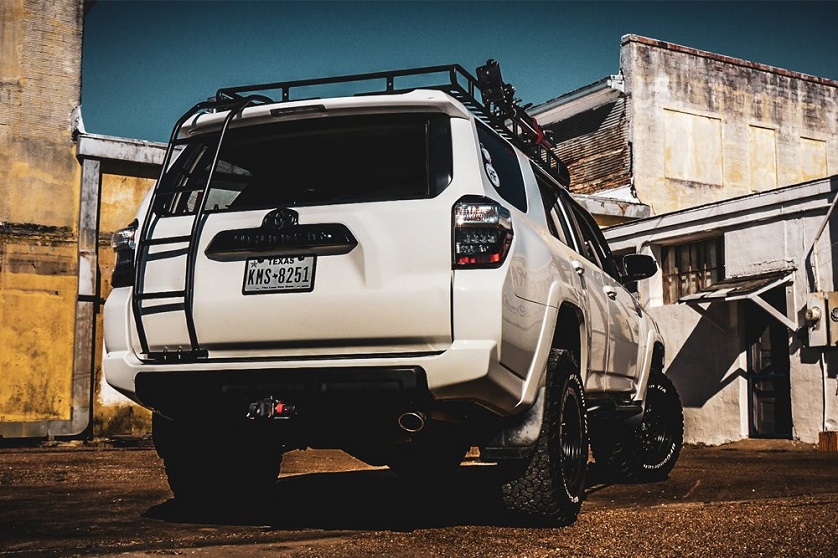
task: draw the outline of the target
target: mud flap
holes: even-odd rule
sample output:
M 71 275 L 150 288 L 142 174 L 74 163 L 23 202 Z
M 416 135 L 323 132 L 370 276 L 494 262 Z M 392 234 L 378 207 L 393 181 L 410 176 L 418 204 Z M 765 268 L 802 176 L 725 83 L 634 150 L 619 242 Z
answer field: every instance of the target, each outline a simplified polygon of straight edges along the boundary
M 546 389 L 543 385 L 538 391 L 534 403 L 527 411 L 516 417 L 488 444 L 480 449 L 481 460 L 492 461 L 508 459 L 519 459 L 529 456 L 534 449 L 542 426 L 544 411 L 544 401 Z

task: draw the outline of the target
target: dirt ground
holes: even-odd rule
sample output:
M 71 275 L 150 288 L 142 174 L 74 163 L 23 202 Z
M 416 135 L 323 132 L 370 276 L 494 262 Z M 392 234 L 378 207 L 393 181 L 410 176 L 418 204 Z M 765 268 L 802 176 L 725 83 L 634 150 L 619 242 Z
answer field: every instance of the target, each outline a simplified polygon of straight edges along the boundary
M 602 483 L 594 465 L 589 476 L 587 496 L 577 523 L 565 528 L 528 528 L 505 519 L 493 488 L 494 467 L 467 458 L 450 484 L 435 491 L 411 491 L 385 468 L 371 468 L 338 451 L 310 450 L 286 454 L 269 520 L 255 523 L 237 518 L 212 518 L 183 513 L 170 496 L 161 462 L 147 441 L 135 447 L 121 447 L 119 441 L 101 440 L 90 443 L 60 443 L 31 448 L 0 448 L 0 557 L 103 556 L 141 557 L 159 555 L 213 557 L 277 556 L 288 557 L 420 557 L 438 556 L 477 557 L 767 556 L 838 557 L 838 453 L 817 452 L 816 447 L 797 443 L 747 441 L 713 448 L 687 447 L 669 480 L 653 484 L 625 485 Z

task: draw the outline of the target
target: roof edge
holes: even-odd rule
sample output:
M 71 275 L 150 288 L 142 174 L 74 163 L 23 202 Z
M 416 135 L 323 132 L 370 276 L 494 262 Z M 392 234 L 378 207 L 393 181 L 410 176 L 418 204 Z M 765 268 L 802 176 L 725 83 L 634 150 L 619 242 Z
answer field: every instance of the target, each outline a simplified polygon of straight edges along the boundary
M 720 62 L 766 72 L 832 87 L 838 88 L 838 81 L 764 64 L 693 48 L 635 34 L 626 34 L 621 37 L 621 47 L 631 43 L 637 43 L 694 56 L 715 60 Z

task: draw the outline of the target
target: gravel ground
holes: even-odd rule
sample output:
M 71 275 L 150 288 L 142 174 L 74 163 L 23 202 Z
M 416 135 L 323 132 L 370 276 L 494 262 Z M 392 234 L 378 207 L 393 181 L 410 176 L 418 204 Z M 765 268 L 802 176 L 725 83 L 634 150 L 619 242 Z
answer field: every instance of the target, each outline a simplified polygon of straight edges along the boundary
M 634 485 L 604 484 L 594 464 L 589 475 L 587 497 L 577 522 L 568 528 L 530 528 L 510 522 L 498 505 L 493 488 L 494 467 L 467 460 L 449 484 L 431 492 L 405 488 L 387 469 L 369 467 L 338 451 L 312 450 L 287 454 L 274 497 L 274 509 L 268 520 L 255 523 L 236 517 L 198 517 L 184 514 L 170 497 L 160 460 L 151 448 L 116 448 L 105 440 L 92 444 L 56 444 L 52 447 L 0 449 L 0 557 L 181 555 L 215 557 L 275 556 L 292 557 L 515 557 L 633 557 L 744 556 L 838 557 L 838 453 L 820 453 L 812 446 L 790 442 L 748 441 L 714 448 L 686 447 L 670 479 L 659 483 Z

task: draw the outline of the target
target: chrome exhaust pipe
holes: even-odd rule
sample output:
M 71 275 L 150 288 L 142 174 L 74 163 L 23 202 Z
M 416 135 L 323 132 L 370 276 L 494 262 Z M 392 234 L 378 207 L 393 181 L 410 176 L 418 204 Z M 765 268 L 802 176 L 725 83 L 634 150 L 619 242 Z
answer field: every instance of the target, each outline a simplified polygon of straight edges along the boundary
M 401 414 L 398 419 L 398 424 L 405 432 L 413 434 L 423 430 L 426 424 L 426 418 L 423 412 L 417 411 L 412 411 Z

